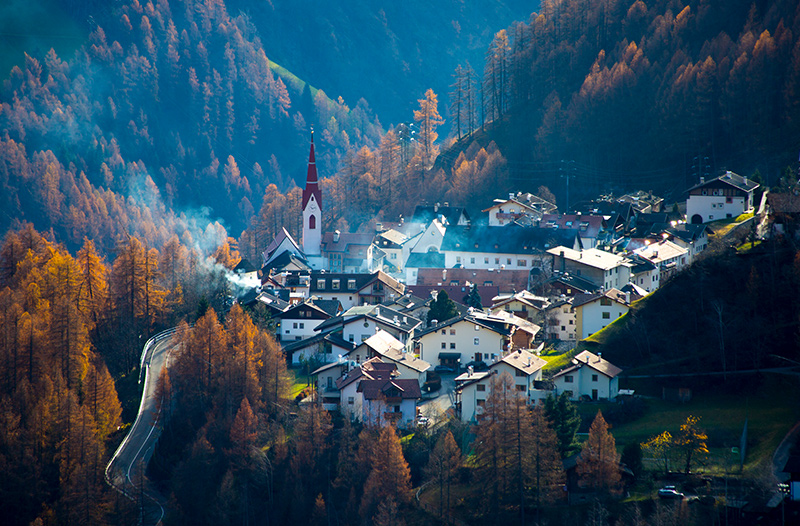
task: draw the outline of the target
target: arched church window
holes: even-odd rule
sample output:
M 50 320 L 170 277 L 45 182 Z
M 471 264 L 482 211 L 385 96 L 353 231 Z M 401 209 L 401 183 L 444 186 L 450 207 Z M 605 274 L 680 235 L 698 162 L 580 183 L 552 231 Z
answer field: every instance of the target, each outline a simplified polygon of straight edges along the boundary
M 313 215 L 312 214 L 309 218 L 309 229 L 313 229 L 312 230 L 316 228 L 316 217 Z

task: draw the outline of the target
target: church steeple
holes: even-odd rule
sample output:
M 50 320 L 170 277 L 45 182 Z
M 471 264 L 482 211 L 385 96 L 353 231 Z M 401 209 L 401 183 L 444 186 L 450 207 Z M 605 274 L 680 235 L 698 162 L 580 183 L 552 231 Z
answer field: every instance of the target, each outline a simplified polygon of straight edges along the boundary
M 318 179 L 315 161 L 313 134 L 312 128 L 310 149 L 306 183 L 302 197 L 303 229 L 303 236 L 302 238 L 303 250 L 307 256 L 321 256 L 321 251 L 322 205 L 321 194 L 318 183 Z
M 321 197 L 321 193 L 318 186 L 318 179 L 315 161 L 314 141 L 313 128 L 311 134 L 311 140 L 309 157 L 306 182 L 302 197 L 302 208 L 304 211 L 312 194 L 317 201 L 317 205 L 321 210 L 322 204 Z

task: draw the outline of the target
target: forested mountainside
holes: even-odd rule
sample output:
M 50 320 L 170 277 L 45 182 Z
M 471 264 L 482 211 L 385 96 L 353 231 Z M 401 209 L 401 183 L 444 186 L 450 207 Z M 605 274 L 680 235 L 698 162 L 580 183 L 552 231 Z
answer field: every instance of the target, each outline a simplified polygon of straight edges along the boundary
M 61 238 L 77 245 L 86 234 L 108 249 L 123 232 L 137 234 L 152 242 L 164 242 L 172 234 L 190 230 L 196 214 L 180 212 L 205 207 L 211 217 L 220 217 L 231 230 L 240 229 L 260 206 L 261 197 L 270 182 L 287 189 L 305 168 L 310 126 L 317 124 L 318 140 L 324 144 L 317 159 L 323 171 L 333 173 L 339 157 L 352 146 L 377 143 L 381 126 L 365 105 L 350 109 L 342 100 L 332 101 L 320 90 L 292 93 L 282 79 L 273 74 L 257 32 L 246 16 L 231 16 L 222 2 L 140 2 L 134 0 L 94 13 L 89 41 L 71 58 L 60 57 L 52 50 L 41 56 L 27 55 L 23 67 L 14 67 L 2 87 L 0 107 L 0 188 L 1 225 L 4 230 L 19 220 L 30 220 L 40 228 L 53 228 Z
M 493 140 L 507 158 L 511 177 L 517 186 L 530 190 L 547 183 L 563 203 L 568 179 L 573 198 L 600 191 L 651 189 L 676 198 L 702 176 L 716 175 L 723 168 L 748 175 L 758 168 L 768 181 L 776 182 L 781 169 L 796 162 L 800 145 L 800 8 L 796 1 L 622 0 L 549 0 L 525 23 L 517 23 L 496 35 L 484 67 L 468 83 L 465 70 L 456 71 L 457 86 L 449 100 L 454 130 L 460 109 L 461 136 L 487 122 L 487 127 L 438 159 L 447 172 L 452 168 L 455 157 L 477 137 L 484 145 Z
M 525 19 L 538 7 L 539 1 L 513 0 L 497 0 L 474 2 L 455 0 L 428 2 L 417 0 L 403 2 L 359 0 L 346 2 L 290 1 L 252 2 L 248 0 L 228 0 L 227 7 L 233 13 L 241 9 L 258 29 L 270 58 L 334 97 L 342 96 L 351 106 L 364 98 L 386 125 L 410 120 L 415 100 L 429 88 L 443 95 L 452 82 L 448 73 L 459 63 L 479 67 L 494 32 L 516 20 Z

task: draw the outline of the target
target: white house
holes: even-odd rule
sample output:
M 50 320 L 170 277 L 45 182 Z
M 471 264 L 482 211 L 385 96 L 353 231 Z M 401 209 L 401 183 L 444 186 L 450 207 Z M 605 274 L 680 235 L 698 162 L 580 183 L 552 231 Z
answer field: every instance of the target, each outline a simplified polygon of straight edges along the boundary
M 522 395 L 529 404 L 540 397 L 534 394 L 536 391 L 534 383 L 542 379 L 542 369 L 546 362 L 530 351 L 521 349 L 506 353 L 485 372 L 476 372 L 469 370 L 455 379 L 457 386 L 456 395 L 457 405 L 462 421 L 468 422 L 479 417 L 485 404 L 486 398 L 491 391 L 493 380 L 505 374 L 509 375 L 514 385 L 514 389 Z
M 522 193 L 518 192 L 517 194 L 510 193 L 508 199 L 495 199 L 492 206 L 481 211 L 488 214 L 488 224 L 491 226 L 504 226 L 521 218 L 526 217 L 535 221 L 540 219 L 543 214 L 552 212 L 557 209 L 556 205 L 530 193 Z
M 583 351 L 573 358 L 570 366 L 553 376 L 556 394 L 567 392 L 571 400 L 578 400 L 582 395 L 595 400 L 615 398 L 619 394 L 618 377 L 622 370 L 599 356 L 587 351 Z
M 552 340 L 565 341 L 576 341 L 576 317 L 575 310 L 572 304 L 574 297 L 563 296 L 547 306 L 544 312 L 544 328 L 546 331 L 545 338 Z
M 492 304 L 491 311 L 504 310 L 517 316 L 526 319 L 533 319 L 544 309 L 549 302 L 546 297 L 538 296 L 526 290 L 510 294 L 503 294 L 492 298 Z
M 587 294 L 580 294 L 575 296 L 572 305 L 575 310 L 576 322 L 576 337 L 580 340 L 584 339 L 601 330 L 618 318 L 627 313 L 631 302 L 639 297 L 632 298 L 630 293 L 624 293 L 617 289 L 612 289 L 603 293 Z
M 590 281 L 596 285 L 605 289 L 618 288 L 629 282 L 630 278 L 630 264 L 622 256 L 594 248 L 580 251 L 563 246 L 558 246 L 547 251 L 553 258 L 552 267 L 554 271 L 559 271 L 563 274 L 567 272 Z
M 352 307 L 338 316 L 328 319 L 317 327 L 318 331 L 332 331 L 341 333 L 341 338 L 347 342 L 358 344 L 368 339 L 379 330 L 385 330 L 405 345 L 410 350 L 415 330 L 423 323 L 418 319 L 382 305 L 361 305 L 363 306 Z
M 340 391 L 340 408 L 342 413 L 351 420 L 381 426 L 392 424 L 399 427 L 406 427 L 412 424 L 416 416 L 416 405 L 421 396 L 420 386 L 415 379 L 397 379 L 397 370 L 394 364 L 382 362 L 380 358 L 375 357 L 350 370 L 336 381 L 336 386 Z
M 685 268 L 691 261 L 691 257 L 687 249 L 667 239 L 662 239 L 660 241 L 648 244 L 635 250 L 634 253 L 649 261 L 659 267 L 659 277 L 661 284 L 669 278 L 669 277 Z
M 365 356 L 373 357 L 378 356 L 384 363 L 391 363 L 395 365 L 398 379 L 412 379 L 417 381 L 421 387 L 426 381 L 426 372 L 431 368 L 430 364 L 408 351 L 405 345 L 383 329 L 378 331 L 356 348 L 354 352 L 358 353 L 363 351 Z
M 472 361 L 483 361 L 487 363 L 492 363 L 507 349 L 512 332 L 506 323 L 495 323 L 466 314 L 438 324 L 420 332 L 415 337 L 417 354 L 425 361 L 429 363 L 451 367 L 457 370 Z
M 315 330 L 318 325 L 341 312 L 342 308 L 338 300 L 324 300 L 312 297 L 287 309 L 277 316 L 280 342 L 287 342 L 300 340 L 312 337 L 316 334 Z
M 702 177 L 700 183 L 689 189 L 689 197 L 686 205 L 687 221 L 693 224 L 697 224 L 727 218 L 734 218 L 744 213 L 754 211 L 754 191 L 761 185 L 728 170 L 726 173 L 707 182 Z
M 578 249 L 582 247 L 580 235 L 573 231 L 527 228 L 516 225 L 504 226 L 463 226 L 449 227 L 445 233 L 440 249 L 445 255 L 444 267 L 449 268 L 459 267 L 469 269 L 489 269 L 508 268 L 525 269 L 549 267 L 551 259 L 545 256 L 546 249 L 560 245 L 565 245 Z

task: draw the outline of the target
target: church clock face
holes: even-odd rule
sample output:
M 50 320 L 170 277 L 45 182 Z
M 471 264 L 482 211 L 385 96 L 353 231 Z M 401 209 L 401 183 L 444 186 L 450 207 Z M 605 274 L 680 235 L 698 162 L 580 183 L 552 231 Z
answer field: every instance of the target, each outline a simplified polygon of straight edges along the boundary
M 316 202 L 314 201 L 312 201 L 309 208 L 313 211 L 315 211 L 317 208 Z

